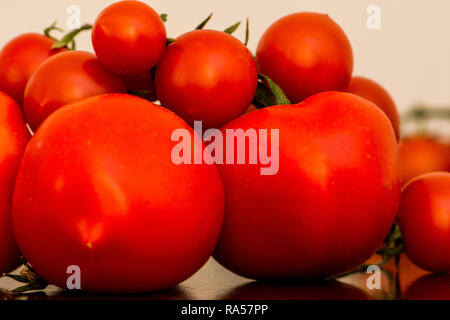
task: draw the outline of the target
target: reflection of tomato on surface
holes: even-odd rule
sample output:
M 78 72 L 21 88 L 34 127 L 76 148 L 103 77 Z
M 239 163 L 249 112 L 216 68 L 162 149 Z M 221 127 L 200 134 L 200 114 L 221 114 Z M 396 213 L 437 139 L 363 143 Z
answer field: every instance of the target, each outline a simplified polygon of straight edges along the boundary
M 371 101 L 376 104 L 379 108 L 383 110 L 390 120 L 396 135 L 398 140 L 400 136 L 399 121 L 399 114 L 393 99 L 387 91 L 380 85 L 374 81 L 363 77 L 353 77 L 345 91 L 356 94 Z
M 51 49 L 55 41 L 43 35 L 34 33 L 28 33 L 16 37 L 6 44 L 0 52 L 0 90 L 8 94 L 20 104 L 22 104 L 25 88 L 28 81 L 31 76 L 42 63 L 54 54 L 64 51 L 66 49 Z
M 219 173 L 215 165 L 197 164 L 176 165 L 170 157 L 175 143 L 170 140 L 175 129 L 185 129 L 190 133 L 192 146 L 193 130 L 183 120 L 170 111 L 138 97 L 124 94 L 112 94 L 93 97 L 76 102 L 56 111 L 42 124 L 29 143 L 20 168 L 14 193 L 13 228 L 20 249 L 37 273 L 50 282 L 64 288 L 66 284 L 68 266 L 77 264 L 81 269 L 81 288 L 87 291 L 118 292 L 143 292 L 171 287 L 186 279 L 199 269 L 212 254 L 219 234 L 223 216 L 224 194 Z
M 16 175 L 24 151 L 28 140 L 30 136 L 29 132 L 25 125 L 21 110 L 19 106 L 13 99 L 0 91 L 0 243 L 1 247 L 0 254 L 0 275 L 5 272 L 10 272 L 15 267 L 19 265 L 20 257 L 20 253 L 18 249 L 13 235 L 11 221 L 11 202 Z
M 443 142 L 433 138 L 424 136 L 418 136 L 403 139 L 400 141 L 399 150 L 400 169 L 402 175 L 403 183 L 406 183 L 413 178 L 419 175 L 426 173 L 438 171 L 450 171 L 450 146 L 447 142 Z
M 349 40 L 339 25 L 331 19 L 328 15 L 308 12 L 301 12 L 288 15 L 274 22 L 264 33 L 258 45 L 256 56 L 259 72 L 269 77 L 278 84 L 292 103 L 297 103 L 309 96 L 320 92 L 345 89 L 350 80 L 353 69 L 353 54 Z
M 425 275 L 430 274 L 430 272 L 422 269 L 409 260 L 407 256 L 403 252 L 400 256 L 398 268 L 398 277 L 399 289 L 402 297 L 414 281 L 420 278 Z

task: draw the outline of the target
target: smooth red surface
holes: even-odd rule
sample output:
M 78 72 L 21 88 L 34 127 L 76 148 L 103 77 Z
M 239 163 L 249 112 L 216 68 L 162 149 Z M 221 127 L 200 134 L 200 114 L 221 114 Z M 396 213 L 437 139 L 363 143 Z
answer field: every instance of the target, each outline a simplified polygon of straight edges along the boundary
M 257 71 L 255 62 L 249 50 L 237 39 L 223 32 L 210 30 L 197 30 L 184 34 L 167 48 L 161 61 L 157 67 L 155 81 L 158 98 L 164 106 L 174 111 L 192 125 L 195 120 L 203 120 L 203 126 L 209 128 L 213 127 L 218 128 L 227 122 L 243 114 L 251 103 L 255 93 L 257 82 Z
M 136 1 L 120 1 L 111 5 L 102 11 L 95 22 L 92 33 L 92 41 L 95 52 L 102 63 L 109 69 L 118 74 L 124 75 L 137 74 L 148 71 L 156 65 L 160 59 L 164 51 L 166 44 L 166 31 L 163 23 L 159 15 L 148 5 L 142 2 Z
M 406 183 L 413 178 L 426 173 L 441 171 L 450 171 L 450 146 L 447 142 L 440 141 L 432 137 L 420 136 L 416 136 L 403 139 L 400 142 L 399 151 L 400 165 L 403 183 Z
M 388 117 L 394 129 L 397 139 L 401 138 L 400 137 L 400 128 L 399 115 L 394 101 L 388 92 L 379 84 L 372 80 L 362 77 L 353 77 L 351 80 L 349 85 L 345 91 L 358 95 L 376 104 Z
M 224 182 L 226 198 L 224 225 L 214 257 L 224 266 L 241 275 L 256 279 L 291 278 L 316 278 L 341 273 L 359 265 L 370 257 L 387 234 L 394 220 L 400 196 L 400 180 L 397 163 L 397 142 L 390 122 L 380 109 L 369 101 L 352 94 L 340 92 L 327 92 L 312 97 L 297 105 L 269 107 L 249 113 L 225 125 L 222 129 L 279 129 L 279 171 L 277 175 L 265 176 L 260 175 L 261 164 L 249 165 L 226 164 L 218 166 Z
M 119 93 L 126 92 L 126 87 L 124 81 L 118 76 L 107 70 L 99 61 L 94 54 L 82 51 L 69 51 L 57 55 L 45 61 L 33 75 L 30 79 L 25 90 L 24 101 L 24 109 L 25 119 L 34 132 L 44 120 L 54 111 L 65 105 L 85 98 L 108 93 Z
M 0 254 L 0 273 L 9 272 L 20 264 L 20 253 L 18 249 L 13 235 L 11 221 L 11 206 L 13 190 L 17 171 L 30 134 L 25 124 L 20 107 L 13 99 L 0 91 L 0 243 L 1 247 Z
M 201 267 L 211 255 L 218 237 L 223 217 L 224 195 L 220 176 L 215 165 L 175 165 L 171 159 L 171 152 L 175 142 L 170 142 L 173 130 L 183 128 L 193 134 L 193 130 L 181 119 L 171 112 L 143 99 L 128 95 L 116 94 L 95 97 L 78 102 L 59 110 L 49 117 L 35 134 L 26 150 L 23 163 L 19 171 L 14 197 L 13 225 L 18 244 L 24 255 L 39 274 L 52 283 L 65 289 L 67 276 L 66 270 L 69 265 L 78 265 L 81 269 L 81 290 L 109 292 L 141 292 L 168 288 L 186 279 Z
M 32 33 L 28 33 L 19 36 L 13 39 L 6 44 L 0 52 L 0 90 L 6 93 L 16 100 L 20 104 L 22 104 L 25 87 L 30 77 L 41 64 L 50 57 L 55 54 L 63 51 L 66 49 L 60 49 L 52 50 L 51 48 L 55 41 L 43 35 Z
M 435 173 L 430 173 L 417 177 L 409 182 L 404 188 L 402 192 L 401 202 L 398 215 L 398 221 L 404 237 L 405 247 L 405 253 L 412 262 L 423 269 L 434 272 L 450 272 L 450 173 L 440 172 Z
M 258 45 L 256 56 L 259 71 L 276 82 L 283 90 L 292 103 L 297 103 L 314 94 L 325 91 L 345 89 L 351 78 L 353 67 L 353 55 L 350 43 L 343 30 L 328 15 L 308 12 L 302 12 L 286 16 L 278 20 L 269 27 L 263 35 Z

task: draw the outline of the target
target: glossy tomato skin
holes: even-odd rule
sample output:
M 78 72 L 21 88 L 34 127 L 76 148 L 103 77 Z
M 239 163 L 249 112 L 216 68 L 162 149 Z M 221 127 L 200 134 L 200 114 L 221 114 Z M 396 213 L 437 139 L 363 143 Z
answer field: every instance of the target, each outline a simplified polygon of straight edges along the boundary
M 65 105 L 85 98 L 108 93 L 122 93 L 126 92 L 126 86 L 123 79 L 107 70 L 92 53 L 80 51 L 69 51 L 57 55 L 44 62 L 32 76 L 29 81 L 25 90 L 24 101 L 24 109 L 25 119 L 34 132 L 44 120 L 54 111 Z
M 161 61 L 158 65 L 156 71 L 155 83 L 158 97 L 162 104 L 179 115 L 192 125 L 195 120 L 202 120 L 205 128 L 218 128 L 227 122 L 243 114 L 251 103 L 255 93 L 257 82 L 257 71 L 255 62 L 249 50 L 237 39 L 223 32 L 211 30 L 197 30 L 184 34 L 167 48 Z
M 400 182 L 397 165 L 397 145 L 394 132 L 386 116 L 371 102 L 352 94 L 340 92 L 328 92 L 313 96 L 298 105 L 269 107 L 249 113 L 225 125 L 222 129 L 268 129 L 268 137 L 272 136 L 270 129 L 279 129 L 279 172 L 274 175 L 261 175 L 260 168 L 268 165 L 226 164 L 218 166 L 224 182 L 226 198 L 224 225 L 214 257 L 226 267 L 240 275 L 255 279 L 301 278 L 320 278 L 347 271 L 367 260 L 386 236 L 394 219 L 400 195 Z
M 20 104 L 22 104 L 25 87 L 29 79 L 36 69 L 47 59 L 57 53 L 64 51 L 66 49 L 51 49 L 55 41 L 43 35 L 32 33 L 28 33 L 16 37 L 6 44 L 0 52 L 0 91 L 4 92 L 16 100 Z
M 405 253 L 412 262 L 423 269 L 434 272 L 450 272 L 450 226 L 449 222 L 450 214 L 450 173 L 444 172 L 436 172 L 422 175 L 415 178 L 408 182 L 403 189 L 398 216 L 398 221 L 404 237 L 405 247 Z
M 450 171 L 450 144 L 444 141 L 440 141 L 434 137 L 420 136 L 411 136 L 400 141 L 399 150 L 400 166 L 403 183 L 405 184 L 413 178 L 426 173 L 441 171 Z
M 20 264 L 20 253 L 14 238 L 11 221 L 11 205 L 15 180 L 21 159 L 27 143 L 30 137 L 30 133 L 26 127 L 20 107 L 13 99 L 4 93 L 0 91 L 0 241 L 1 245 L 0 256 L 0 274 L 12 271 L 12 269 Z
M 177 165 L 172 162 L 171 152 L 175 142 L 171 142 L 171 135 L 175 129 L 186 129 L 193 135 L 193 130 L 181 119 L 170 111 L 138 97 L 120 94 L 93 97 L 73 104 L 57 111 L 48 118 L 34 135 L 27 149 L 19 172 L 14 195 L 13 227 L 20 248 L 35 270 L 50 282 L 64 288 L 68 277 L 66 270 L 69 265 L 78 265 L 81 270 L 81 290 L 108 292 L 141 292 L 168 288 L 186 279 L 201 267 L 212 254 L 219 234 L 223 217 L 224 195 L 220 176 L 215 165 Z
M 159 15 L 149 6 L 143 2 L 135 1 L 120 1 L 111 5 L 102 11 L 98 17 L 93 27 L 92 38 L 93 47 L 99 59 L 107 68 L 116 73 L 122 75 L 128 75 L 137 74 L 148 71 L 156 65 L 160 59 L 164 51 L 166 44 L 166 31 L 163 23 Z
M 314 94 L 326 91 L 344 89 L 350 81 L 353 69 L 353 55 L 350 43 L 343 30 L 328 15 L 308 12 L 301 12 L 292 14 L 281 18 L 270 26 L 263 35 L 258 45 L 256 55 L 259 72 L 269 77 L 279 85 L 292 103 L 297 103 Z
M 400 124 L 398 111 L 394 101 L 388 92 L 381 85 L 370 79 L 363 77 L 353 77 L 345 91 L 358 95 L 374 103 L 382 110 L 383 110 L 390 120 L 395 132 L 397 139 L 401 138 L 400 137 Z

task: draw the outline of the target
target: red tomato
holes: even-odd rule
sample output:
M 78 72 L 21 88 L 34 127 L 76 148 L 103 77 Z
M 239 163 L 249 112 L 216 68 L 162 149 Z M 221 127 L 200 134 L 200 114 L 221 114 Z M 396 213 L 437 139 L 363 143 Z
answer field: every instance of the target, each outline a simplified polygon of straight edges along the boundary
M 118 292 L 139 292 L 162 289 L 173 286 L 189 277 L 205 263 L 213 251 L 220 231 L 223 214 L 224 199 L 222 183 L 217 168 L 213 165 L 175 165 L 171 158 L 172 147 L 171 134 L 175 129 L 184 128 L 193 135 L 193 130 L 180 118 L 168 110 L 138 97 L 122 94 L 113 94 L 94 97 L 74 103 L 53 113 L 43 124 L 29 143 L 18 175 L 14 196 L 13 227 L 19 247 L 36 271 L 51 283 L 65 288 L 68 265 L 78 265 L 81 270 L 81 289 L 89 291 Z
M 408 300 L 450 300 L 450 274 L 429 274 L 420 278 L 413 282 L 411 286 L 406 291 L 402 298 Z
M 279 85 L 292 103 L 296 103 L 313 94 L 325 91 L 345 89 L 350 80 L 353 68 L 353 55 L 350 43 L 343 30 L 327 15 L 323 14 L 302 12 L 289 15 L 280 19 L 270 26 L 262 37 L 258 45 L 256 57 L 260 73 L 269 77 Z
M 6 44 L 0 52 L 0 90 L 6 93 L 16 100 L 20 104 L 22 104 L 25 87 L 29 79 L 36 69 L 46 60 L 54 54 L 64 51 L 66 49 L 59 49 L 51 50 L 54 40 L 43 35 L 32 33 L 28 33 L 16 37 Z
M 11 202 L 16 175 L 21 159 L 27 143 L 31 135 L 25 125 L 20 107 L 15 101 L 4 93 L 0 91 L 0 242 L 1 246 L 0 255 L 0 274 L 11 271 L 15 267 L 19 265 L 20 257 L 20 253 L 17 247 L 13 234 L 11 222 Z
M 164 106 L 174 111 L 192 125 L 195 120 L 203 120 L 203 126 L 208 128 L 220 126 L 244 113 L 250 104 L 255 94 L 257 83 L 257 74 L 256 65 L 250 52 L 239 40 L 224 32 L 209 30 L 196 30 L 183 35 L 168 47 L 160 63 L 157 67 L 155 81 L 158 98 Z
M 268 141 L 272 139 L 271 129 L 279 129 L 279 172 L 273 175 L 261 175 L 260 169 L 269 165 L 255 164 L 225 164 L 218 166 L 224 183 L 226 197 L 224 225 L 215 254 L 216 259 L 226 267 L 240 275 L 256 279 L 325 277 L 352 269 L 369 258 L 387 234 L 394 220 L 400 195 L 400 179 L 397 166 L 397 144 L 394 133 L 387 118 L 379 108 L 369 101 L 352 94 L 340 92 L 328 92 L 313 96 L 297 105 L 268 107 L 245 115 L 224 126 L 221 131 L 229 129 L 268 129 Z M 259 141 L 258 153 L 265 152 L 261 148 L 261 141 Z M 249 147 L 247 142 L 246 151 L 248 156 Z
M 426 173 L 440 171 L 450 171 L 450 145 L 447 143 L 439 141 L 431 137 L 421 136 L 414 137 L 411 137 L 401 140 L 399 148 L 400 166 L 403 182 L 406 183 L 413 178 Z
M 345 91 L 356 94 L 376 104 L 388 117 L 391 122 L 393 128 L 395 133 L 398 140 L 400 136 L 399 124 L 399 115 L 395 104 L 393 100 L 389 94 L 382 86 L 375 82 L 369 79 L 362 77 L 353 77 L 351 80 L 349 85 Z
M 166 44 L 166 31 L 163 22 L 157 13 L 149 6 L 143 2 L 135 1 L 120 1 L 111 5 L 102 11 L 98 17 L 94 25 L 92 35 L 93 46 L 96 53 L 101 62 L 109 69 L 118 74 L 124 75 L 137 74 L 148 71 L 156 65 L 160 59 L 164 51 Z
M 402 194 L 400 206 L 398 214 L 398 221 L 404 237 L 405 248 L 405 252 L 409 259 L 420 268 L 434 272 L 450 272 L 450 173 L 440 172 L 436 173 L 429 173 L 415 178 L 405 185 Z
M 140 74 L 134 75 L 124 76 L 123 78 L 125 82 L 128 91 L 135 95 L 150 101 L 154 101 L 158 100 L 155 89 L 154 85 L 154 81 L 151 72 L 145 72 Z
M 118 76 L 105 69 L 93 53 L 79 51 L 69 51 L 57 55 L 44 62 L 32 76 L 29 81 L 26 88 L 24 98 L 24 106 L 25 119 L 34 132 L 39 126 L 52 112 L 69 103 L 92 96 L 108 93 L 117 93 L 126 92 L 126 87 L 124 81 Z

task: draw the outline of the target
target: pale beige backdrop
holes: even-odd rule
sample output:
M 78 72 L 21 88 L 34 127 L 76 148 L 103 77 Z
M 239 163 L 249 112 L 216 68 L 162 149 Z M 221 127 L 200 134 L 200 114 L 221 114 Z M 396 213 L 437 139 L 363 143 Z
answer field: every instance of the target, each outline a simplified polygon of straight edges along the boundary
M 352 43 L 355 57 L 355 74 L 368 76 L 383 84 L 391 92 L 402 112 L 413 104 L 420 102 L 436 105 L 450 105 L 450 0 L 258 0 L 145 0 L 160 13 L 168 13 L 169 19 L 166 25 L 169 36 L 174 37 L 194 27 L 212 11 L 216 14 L 208 27 L 224 28 L 249 16 L 251 20 L 251 37 L 249 47 L 254 51 L 261 35 L 271 22 L 289 13 L 300 11 L 314 11 L 327 13 L 341 25 L 348 35 Z M 56 19 L 65 28 L 68 16 L 66 12 L 68 7 L 73 4 L 80 5 L 83 22 L 93 22 L 97 14 L 113 0 L 0 0 L 0 46 L 16 35 L 25 32 L 40 31 Z M 368 6 L 373 4 L 381 6 L 381 30 L 369 30 L 366 26 L 367 15 L 366 10 Z M 79 48 L 92 51 L 89 35 L 84 33 L 79 39 Z M 244 38 L 244 27 L 237 31 L 235 36 Z

